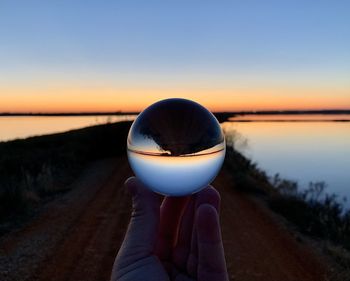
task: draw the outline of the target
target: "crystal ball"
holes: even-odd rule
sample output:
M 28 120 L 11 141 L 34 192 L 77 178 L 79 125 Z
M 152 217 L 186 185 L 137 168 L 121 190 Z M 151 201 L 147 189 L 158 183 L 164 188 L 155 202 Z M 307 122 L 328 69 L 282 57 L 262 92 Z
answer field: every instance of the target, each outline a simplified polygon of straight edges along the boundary
M 130 165 L 137 178 L 147 187 L 155 192 L 168 196 L 180 196 L 189 195 L 199 191 L 212 182 L 221 168 L 225 155 L 225 140 L 223 132 L 219 123 L 213 114 L 204 107 L 194 101 L 177 98 L 173 98 L 159 101 L 153 104 L 140 113 L 134 121 L 130 129 L 127 140 L 127 154 Z

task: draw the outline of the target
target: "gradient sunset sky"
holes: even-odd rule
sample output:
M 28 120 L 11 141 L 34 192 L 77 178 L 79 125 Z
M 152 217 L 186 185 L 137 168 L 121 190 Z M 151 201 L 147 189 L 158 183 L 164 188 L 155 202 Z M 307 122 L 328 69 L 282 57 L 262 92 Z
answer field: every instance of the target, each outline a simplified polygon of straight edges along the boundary
M 350 1 L 297 0 L 255 1 L 158 0 L 93 1 L 85 0 L 36 1 L 30 0 L 1 0 L 0 5 L 0 112 L 105 111 L 137 111 L 160 99 L 172 97 L 189 98 L 201 103 L 214 111 L 229 110 L 295 109 L 350 109 Z

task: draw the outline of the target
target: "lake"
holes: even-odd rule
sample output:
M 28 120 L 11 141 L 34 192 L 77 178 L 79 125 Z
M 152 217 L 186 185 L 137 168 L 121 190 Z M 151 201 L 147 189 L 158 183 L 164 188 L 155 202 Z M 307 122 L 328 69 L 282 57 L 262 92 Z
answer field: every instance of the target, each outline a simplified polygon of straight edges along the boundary
M 100 115 L 98 116 L 18 116 L 0 116 L 0 141 L 6 141 L 21 138 L 61 132 L 84 127 L 121 121 L 135 120 L 136 115 Z
M 230 122 L 225 122 L 222 126 L 227 133 L 237 137 L 236 149 L 244 155 L 256 162 L 260 168 L 267 172 L 270 177 L 279 172 L 280 177 L 297 181 L 301 189 L 308 187 L 309 182 L 324 181 L 327 185 L 326 192 L 336 194 L 341 198 L 345 196 L 350 200 L 350 122 L 334 122 L 330 120 L 350 120 L 350 115 L 278 115 L 250 116 L 246 115 L 232 118 Z M 345 206 L 350 207 L 349 200 Z

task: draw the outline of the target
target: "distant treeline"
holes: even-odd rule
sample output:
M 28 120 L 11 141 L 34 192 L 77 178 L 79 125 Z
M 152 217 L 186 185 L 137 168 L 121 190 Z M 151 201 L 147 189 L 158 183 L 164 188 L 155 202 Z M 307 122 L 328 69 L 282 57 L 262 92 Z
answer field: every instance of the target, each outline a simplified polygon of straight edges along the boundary
M 283 115 L 288 114 L 292 115 L 299 114 L 350 114 L 350 109 L 345 109 L 341 110 L 335 109 L 325 110 L 270 110 L 248 111 L 234 111 L 218 112 L 214 112 L 214 115 L 221 117 L 226 116 L 230 117 L 236 115 Z M 59 112 L 48 113 L 42 112 L 0 112 L 0 116 L 85 116 L 108 115 L 136 115 L 140 113 L 136 111 L 125 112 L 121 111 L 117 111 L 115 112 L 63 112 L 65 113 Z
M 62 113 L 56 112 L 58 113 L 38 113 L 26 112 L 20 113 L 4 112 L 0 113 L 0 116 L 103 116 L 111 116 L 130 115 L 134 115 L 139 113 L 137 112 L 124 112 L 119 111 L 115 112 L 74 112 Z
M 346 109 L 342 110 L 290 110 L 270 111 L 269 110 L 263 111 L 246 111 L 234 112 L 234 114 L 239 115 L 251 115 L 249 114 L 256 115 L 288 115 L 307 114 L 350 114 L 350 109 Z

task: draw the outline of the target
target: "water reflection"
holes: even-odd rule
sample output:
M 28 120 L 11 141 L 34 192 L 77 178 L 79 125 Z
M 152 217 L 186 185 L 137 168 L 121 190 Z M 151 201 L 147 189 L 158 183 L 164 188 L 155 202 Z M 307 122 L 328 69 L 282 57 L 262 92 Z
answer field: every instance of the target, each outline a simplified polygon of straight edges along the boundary
M 229 118 L 229 121 L 244 122 L 267 122 L 271 121 L 276 122 L 317 122 L 338 121 L 343 121 L 350 122 L 350 115 L 348 114 L 290 114 L 266 114 L 260 115 L 248 114 L 246 115 L 240 115 Z
M 76 129 L 89 126 L 116 122 L 134 120 L 136 116 L 132 115 L 104 116 L 56 116 L 52 117 L 48 116 L 24 116 L 16 117 L 12 116 L 0 117 L 0 141 L 5 141 L 20 138 L 25 138 L 31 136 L 48 134 L 67 131 L 67 130 Z
M 307 188 L 310 182 L 318 182 L 323 181 L 327 183 L 327 193 L 336 193 L 341 197 L 345 196 L 350 199 L 350 175 L 349 171 L 350 163 L 350 122 L 320 122 L 227 122 L 221 125 L 226 132 L 237 132 L 248 139 L 249 145 L 243 146 L 235 145 L 237 149 L 257 163 L 263 169 L 267 171 L 270 176 L 278 173 L 284 178 L 298 181 L 301 188 Z M 348 114 L 346 118 L 350 119 Z

